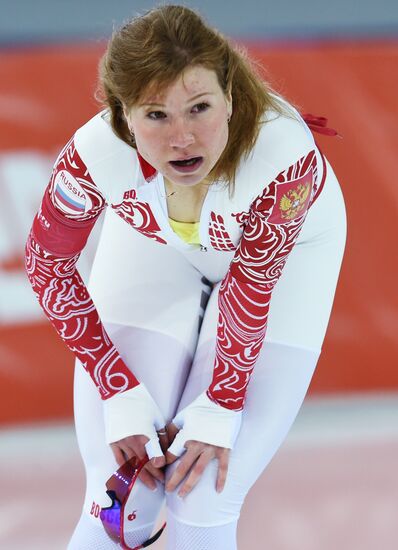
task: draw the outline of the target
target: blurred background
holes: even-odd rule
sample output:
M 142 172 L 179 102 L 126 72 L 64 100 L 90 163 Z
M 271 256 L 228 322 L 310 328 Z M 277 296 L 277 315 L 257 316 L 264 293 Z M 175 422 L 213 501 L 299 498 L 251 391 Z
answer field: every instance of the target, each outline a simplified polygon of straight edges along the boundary
M 304 405 L 286 442 L 250 493 L 244 507 L 239 528 L 240 550 L 256 547 L 272 550 L 395 550 L 398 546 L 398 475 L 398 350 L 397 235 L 398 189 L 396 173 L 398 138 L 398 4 L 395 0 L 363 1 L 283 0 L 272 2 L 207 1 L 184 2 L 200 11 L 208 21 L 242 45 L 262 65 L 264 77 L 302 111 L 325 116 L 343 138 L 318 137 L 318 143 L 331 162 L 340 181 L 346 203 L 348 219 L 348 240 L 331 320 L 318 367 Z M 79 515 L 85 485 L 72 423 L 73 359 L 41 312 L 26 277 L 23 265 L 23 247 L 57 154 L 77 128 L 100 109 L 94 98 L 98 62 L 112 29 L 127 18 L 154 6 L 154 2 L 119 0 L 115 2 L 96 1 L 0 0 L 0 381 L 2 390 L 0 404 L 0 548 L 42 550 L 63 549 Z M 95 245 L 95 233 L 81 261 L 81 272 L 87 274 Z M 165 548 L 162 540 L 152 548 Z

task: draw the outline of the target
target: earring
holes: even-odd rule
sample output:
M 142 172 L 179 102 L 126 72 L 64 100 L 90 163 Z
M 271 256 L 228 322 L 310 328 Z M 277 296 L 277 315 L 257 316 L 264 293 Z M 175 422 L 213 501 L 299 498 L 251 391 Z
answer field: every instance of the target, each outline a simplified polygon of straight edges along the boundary
M 227 119 L 227 123 L 229 124 L 231 119 L 231 116 L 233 115 L 229 115 Z

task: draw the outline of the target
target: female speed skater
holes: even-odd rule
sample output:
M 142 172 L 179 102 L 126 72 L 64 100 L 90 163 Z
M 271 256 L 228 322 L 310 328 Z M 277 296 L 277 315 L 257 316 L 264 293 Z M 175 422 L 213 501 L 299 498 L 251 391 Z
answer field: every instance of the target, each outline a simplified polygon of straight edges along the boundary
M 87 484 L 82 514 L 68 546 L 69 550 L 120 548 L 106 533 L 98 510 L 109 505 L 105 484 L 115 470 L 131 458 L 148 459 L 127 501 L 122 519 L 125 539 L 132 549 L 150 538 L 162 504 L 167 504 L 167 550 L 237 550 L 236 529 L 245 496 L 278 450 L 298 413 L 316 367 L 328 325 L 345 245 L 346 221 L 343 195 L 331 166 L 318 147 L 311 132 L 321 120 L 301 113 L 258 76 L 248 57 L 189 8 L 165 4 L 131 20 L 113 33 L 99 67 L 104 108 L 74 133 L 57 158 L 26 246 L 26 265 L 31 284 L 47 317 L 76 357 L 74 402 L 77 438 L 86 470 Z M 89 280 L 84 282 L 75 265 L 93 227 L 100 216 L 103 224 Z

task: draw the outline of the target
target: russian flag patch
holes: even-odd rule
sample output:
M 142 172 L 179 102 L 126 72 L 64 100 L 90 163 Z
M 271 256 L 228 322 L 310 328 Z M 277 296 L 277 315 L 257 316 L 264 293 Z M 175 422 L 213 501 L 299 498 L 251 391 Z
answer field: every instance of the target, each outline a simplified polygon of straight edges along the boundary
M 59 170 L 56 175 L 54 181 L 53 194 L 54 202 L 59 209 L 67 214 L 77 216 L 82 214 L 89 209 L 88 202 L 92 202 L 88 198 L 83 188 L 75 178 L 66 170 Z

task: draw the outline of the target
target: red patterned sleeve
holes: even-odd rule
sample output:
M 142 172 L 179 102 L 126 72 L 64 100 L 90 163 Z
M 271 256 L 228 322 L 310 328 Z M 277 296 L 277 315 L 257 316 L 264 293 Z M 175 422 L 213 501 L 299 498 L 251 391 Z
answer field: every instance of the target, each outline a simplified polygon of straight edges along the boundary
M 249 212 L 237 216 L 244 229 L 238 249 L 227 274 L 221 284 L 219 295 L 219 313 L 215 364 L 212 381 L 207 391 L 208 397 L 228 409 L 243 410 L 246 391 L 255 364 L 262 346 L 266 331 L 269 308 L 272 292 L 280 276 L 287 259 L 295 243 L 306 217 L 307 212 L 317 193 L 316 185 L 317 172 L 315 151 L 312 151 L 296 163 L 280 173 L 253 202 Z
M 94 304 L 81 277 L 76 268 L 76 262 L 98 217 L 105 206 L 105 200 L 95 185 L 84 163 L 78 154 L 73 138 L 63 150 L 56 163 L 39 211 L 35 218 L 26 246 L 26 269 L 34 291 L 47 317 L 66 344 L 81 362 L 92 378 L 103 399 L 138 385 L 138 382 L 124 363 L 109 338 L 102 324 Z

